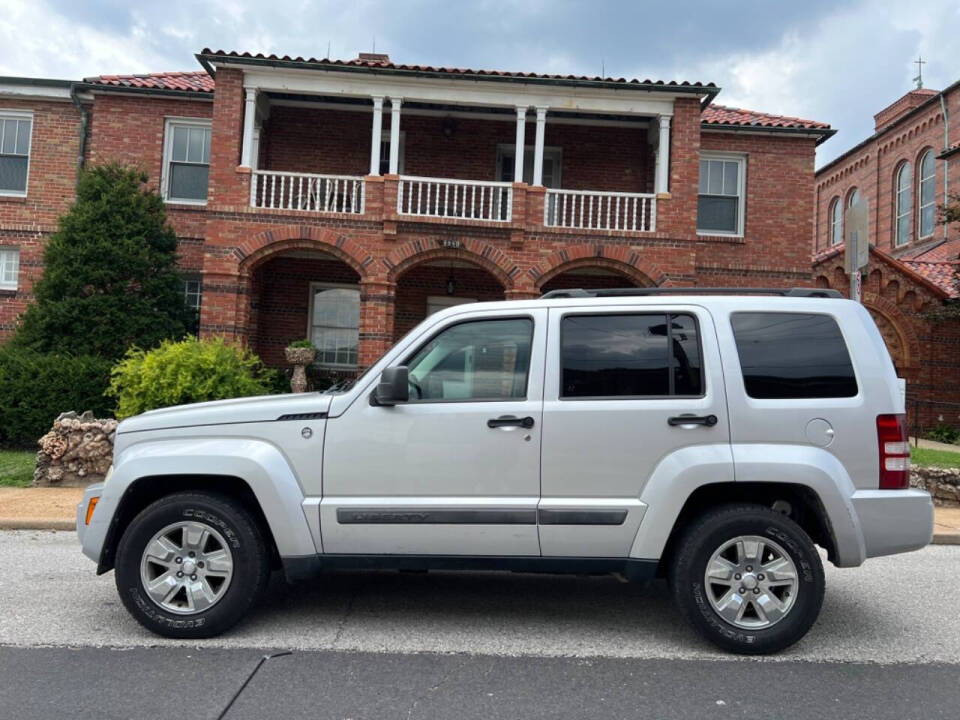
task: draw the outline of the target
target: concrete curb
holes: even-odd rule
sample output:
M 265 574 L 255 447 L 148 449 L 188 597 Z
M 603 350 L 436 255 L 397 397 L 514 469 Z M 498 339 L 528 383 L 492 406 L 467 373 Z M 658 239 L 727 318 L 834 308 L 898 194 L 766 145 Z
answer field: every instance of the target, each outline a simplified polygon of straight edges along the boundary
M 0 530 L 43 530 L 48 531 L 52 530 L 61 531 L 67 530 L 72 531 L 76 529 L 76 523 L 75 519 L 69 520 L 45 518 L 8 518 L 0 517 Z

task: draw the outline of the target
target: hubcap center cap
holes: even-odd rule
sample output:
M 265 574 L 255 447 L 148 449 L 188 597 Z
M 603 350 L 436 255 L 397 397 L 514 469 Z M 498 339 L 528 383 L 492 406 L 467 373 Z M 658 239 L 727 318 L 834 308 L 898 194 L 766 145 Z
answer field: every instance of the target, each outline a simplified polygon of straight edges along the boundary
M 191 559 L 184 559 L 182 566 L 182 572 L 187 575 L 193 575 L 196 571 L 196 564 L 195 560 Z
M 758 586 L 758 581 L 755 575 L 751 573 L 743 575 L 742 581 L 742 585 L 748 590 L 752 590 Z

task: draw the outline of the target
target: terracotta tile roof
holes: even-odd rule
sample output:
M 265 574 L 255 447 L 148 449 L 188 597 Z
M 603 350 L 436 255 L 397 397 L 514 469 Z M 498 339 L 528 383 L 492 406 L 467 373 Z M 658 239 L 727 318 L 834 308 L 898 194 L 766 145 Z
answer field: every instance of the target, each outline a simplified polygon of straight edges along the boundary
M 399 64 L 391 62 L 387 56 L 374 54 L 362 53 L 360 57 L 352 60 L 339 60 L 270 55 L 243 52 L 205 49 L 199 53 L 198 57 L 210 59 L 219 58 L 235 58 L 248 60 L 319 65 L 338 67 L 361 67 L 387 69 L 412 72 L 435 73 L 456 76 L 482 76 L 537 79 L 576 82 L 597 82 L 627 85 L 651 85 L 669 87 L 702 88 L 706 93 L 714 94 L 720 89 L 713 83 L 706 83 L 683 81 L 644 80 L 634 79 L 552 74 L 545 74 L 496 70 L 481 70 L 462 68 L 450 68 L 439 66 Z
M 921 247 L 903 254 L 899 256 L 901 260 L 910 260 L 930 262 L 947 262 L 960 260 L 960 237 L 945 241 L 941 241 L 932 245 L 927 244 L 925 247 Z
M 946 262 L 932 262 L 926 261 L 904 260 L 903 264 L 939 287 L 952 299 L 960 298 L 960 261 Z
M 752 126 L 768 128 L 780 128 L 822 130 L 830 130 L 830 124 L 794 117 L 777 115 L 719 105 L 711 104 L 702 111 L 702 123 L 709 125 L 725 125 Z
M 105 75 L 85 78 L 84 82 L 95 85 L 140 89 L 167 90 L 203 93 L 212 93 L 214 89 L 214 79 L 205 71 L 170 72 L 130 75 Z

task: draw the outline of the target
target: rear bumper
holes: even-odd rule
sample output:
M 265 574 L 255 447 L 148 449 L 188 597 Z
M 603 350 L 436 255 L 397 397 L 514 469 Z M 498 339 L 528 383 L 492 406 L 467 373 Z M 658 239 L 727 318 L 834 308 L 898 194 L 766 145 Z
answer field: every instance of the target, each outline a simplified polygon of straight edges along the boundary
M 863 490 L 855 492 L 851 499 L 858 518 L 865 546 L 865 558 L 874 557 L 918 550 L 929 544 L 933 537 L 934 515 L 933 504 L 929 493 L 921 490 L 910 489 L 906 490 Z

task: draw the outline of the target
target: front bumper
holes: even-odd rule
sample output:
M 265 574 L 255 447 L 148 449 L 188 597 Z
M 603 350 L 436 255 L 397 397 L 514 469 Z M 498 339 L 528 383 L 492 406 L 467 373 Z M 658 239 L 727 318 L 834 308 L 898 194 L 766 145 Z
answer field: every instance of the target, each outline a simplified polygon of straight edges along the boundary
M 925 491 L 913 489 L 903 490 L 863 490 L 855 492 L 851 499 L 860 524 L 867 558 L 919 550 L 932 541 L 934 522 L 934 510 L 930 495 Z
M 77 534 L 83 553 L 95 562 L 99 562 L 101 549 L 105 535 L 106 525 L 104 518 L 109 516 L 106 509 L 102 508 L 99 502 L 93 512 L 89 526 L 86 522 L 87 509 L 92 499 L 100 499 L 104 489 L 104 483 L 97 483 L 86 487 L 82 501 L 77 507 L 76 524 Z

